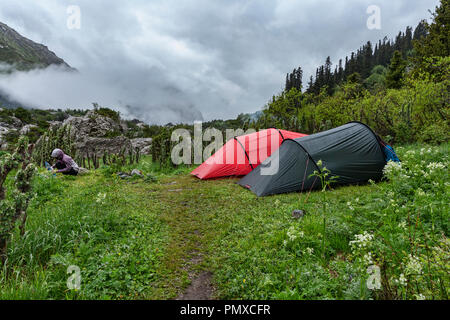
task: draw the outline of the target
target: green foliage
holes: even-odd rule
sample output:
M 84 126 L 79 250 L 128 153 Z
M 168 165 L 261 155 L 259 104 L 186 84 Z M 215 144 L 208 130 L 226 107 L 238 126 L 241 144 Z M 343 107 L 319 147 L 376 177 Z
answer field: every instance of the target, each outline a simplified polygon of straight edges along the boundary
M 152 143 L 151 153 L 152 157 L 152 161 L 158 162 L 160 165 L 160 167 L 177 167 L 172 161 L 171 157 L 171 153 L 173 148 L 176 143 L 171 141 L 171 130 L 168 128 L 164 128 L 158 135 L 153 138 Z
M 153 137 L 159 134 L 161 127 L 156 125 L 145 125 L 143 129 L 143 136 L 146 138 Z
M 447 0 L 441 0 L 440 4 L 432 15 L 432 24 L 424 23 L 427 30 L 427 36 L 423 37 L 419 40 L 415 42 L 415 50 L 420 59 L 428 57 L 446 57 L 450 56 L 450 2 Z
M 352 74 L 347 78 L 347 82 L 352 84 L 360 83 L 362 82 L 362 78 L 360 74 L 356 72 Z
M 14 229 L 17 221 L 21 221 L 19 226 L 22 236 L 25 231 L 25 225 L 27 217 L 27 211 L 29 202 L 33 196 L 31 189 L 31 182 L 35 169 L 34 165 L 31 162 L 31 154 L 33 145 L 29 145 L 27 137 L 21 137 L 18 142 L 15 152 L 11 154 L 4 154 L 0 159 L 0 260 L 2 265 L 6 261 L 7 255 L 7 247 Z M 5 182 L 11 171 L 18 169 L 15 178 L 14 189 L 11 190 L 9 197 L 6 192 Z
M 148 298 L 156 288 L 152 288 L 152 284 L 163 277 L 156 272 L 164 252 L 164 245 L 167 240 L 167 230 L 156 214 L 160 208 L 151 195 L 133 185 L 118 180 L 104 179 L 102 175 L 94 174 L 83 176 L 84 181 L 70 177 L 54 177 L 47 172 L 42 172 L 33 178 L 33 187 L 38 194 L 30 203 L 27 231 L 23 237 L 13 236 L 8 252 L 8 260 L 6 265 L 0 272 L 0 298 L 5 299 L 29 298 L 42 299 L 141 299 Z M 80 291 L 67 290 L 67 268 L 70 264 L 80 266 L 82 279 Z M 147 193 L 146 201 L 142 196 Z
M 330 170 L 323 166 L 322 160 L 317 161 L 317 163 L 319 170 L 314 170 L 314 171 L 309 177 L 318 177 L 321 184 L 322 189 L 320 190 L 323 192 L 328 188 L 332 189 L 331 188 L 331 184 L 333 184 L 338 178 L 338 176 L 332 174 Z
M 97 103 L 94 103 L 94 109 L 97 114 L 103 116 L 107 117 L 115 121 L 116 122 L 120 122 L 120 113 L 109 108 L 104 107 L 100 107 Z
M 14 116 L 16 117 L 24 123 L 26 123 L 28 124 L 32 122 L 32 116 L 30 111 L 21 107 L 20 107 L 14 110 Z
M 448 123 L 447 123 L 443 120 L 442 120 L 425 127 L 423 131 L 419 137 L 418 140 L 426 143 L 437 144 L 439 144 L 449 140 L 450 139 L 449 132 L 449 128 Z
M 36 144 L 33 154 L 33 160 L 39 165 L 44 166 L 44 162 L 52 162 L 51 154 L 54 149 L 58 148 L 62 150 L 66 153 L 71 155 L 75 159 L 79 160 L 77 155 L 71 127 L 67 125 L 57 127 L 52 127 L 41 136 L 39 140 Z
M 433 64 L 433 73 L 422 71 L 416 74 L 410 74 L 403 81 L 403 86 L 398 89 L 388 89 L 368 90 L 358 81 L 354 81 L 352 76 L 348 83 L 343 84 L 338 88 L 333 96 L 328 96 L 324 91 L 318 96 L 296 92 L 282 93 L 274 98 L 265 108 L 263 117 L 256 123 L 261 127 L 268 127 L 273 126 L 285 129 L 308 133 L 312 133 L 332 128 L 356 120 L 364 122 L 384 137 L 390 136 L 393 143 L 402 143 L 420 141 L 440 143 L 448 141 L 450 94 L 450 66 L 449 57 L 430 60 L 430 69 Z M 373 74 L 378 74 L 384 71 L 378 67 Z
M 424 58 L 421 64 L 416 66 L 417 67 L 413 70 L 412 77 L 414 79 L 427 80 L 435 82 L 444 82 L 449 84 L 450 66 L 450 56 L 446 57 L 432 57 Z
M 403 84 L 403 80 L 406 67 L 405 61 L 404 61 L 400 52 L 399 51 L 395 51 L 388 70 L 386 77 L 386 83 L 387 87 L 393 89 L 397 89 L 401 88 Z
M 387 70 L 384 66 L 380 65 L 377 65 L 372 69 L 371 74 L 366 80 L 365 78 L 364 84 L 369 91 L 373 92 L 377 91 L 382 90 L 386 87 L 386 78 Z
M 8 132 L 6 132 L 8 133 L 4 136 L 5 140 L 8 144 L 12 144 L 12 145 L 16 144 L 20 136 L 20 133 L 16 130 L 12 130 Z

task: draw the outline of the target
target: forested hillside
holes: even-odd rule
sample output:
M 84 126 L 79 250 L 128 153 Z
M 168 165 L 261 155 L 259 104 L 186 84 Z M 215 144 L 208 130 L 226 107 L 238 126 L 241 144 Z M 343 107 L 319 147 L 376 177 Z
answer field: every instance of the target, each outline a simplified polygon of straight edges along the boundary
M 450 94 L 449 1 L 442 1 L 441 6 L 437 8 L 430 22 L 422 21 L 414 30 L 410 27 L 399 33 L 395 40 L 383 39 L 374 45 L 369 42 L 345 59 L 345 64 L 341 58 L 334 68 L 330 57 L 326 58 L 326 63 L 317 69 L 315 78 L 311 77 L 305 90 L 302 79 L 303 74 L 301 66 L 286 76 L 285 90 L 274 96 L 265 107 L 263 116 L 255 123 L 255 127 L 278 127 L 310 133 L 341 125 L 349 121 L 357 120 L 367 123 L 389 141 L 399 143 L 418 141 L 431 142 L 447 142 L 449 129 L 448 122 Z

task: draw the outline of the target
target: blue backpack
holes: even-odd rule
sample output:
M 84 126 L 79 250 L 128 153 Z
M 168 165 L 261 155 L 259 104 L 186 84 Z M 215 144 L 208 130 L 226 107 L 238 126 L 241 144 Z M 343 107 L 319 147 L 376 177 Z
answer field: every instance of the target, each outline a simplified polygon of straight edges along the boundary
M 400 162 L 400 160 L 397 156 L 394 150 L 391 146 L 387 145 L 383 145 L 383 151 L 385 155 L 386 162 L 391 161 L 396 162 Z

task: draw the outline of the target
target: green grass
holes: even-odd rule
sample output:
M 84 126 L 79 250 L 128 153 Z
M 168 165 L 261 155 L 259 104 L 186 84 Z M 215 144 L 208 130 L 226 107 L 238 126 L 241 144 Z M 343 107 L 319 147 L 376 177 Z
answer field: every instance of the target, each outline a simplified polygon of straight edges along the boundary
M 338 187 L 326 192 L 296 193 L 260 198 L 235 183 L 238 179 L 201 181 L 188 175 L 190 168 L 172 170 L 159 168 L 145 159 L 136 167 L 144 172 L 146 178 L 118 179 L 107 166 L 85 176 L 53 178 L 44 174 L 35 179 L 36 196 L 30 209 L 26 235 L 22 238 L 15 234 L 8 253 L 8 263 L 0 273 L 0 299 L 168 299 L 177 297 L 188 285 L 192 275 L 203 270 L 211 271 L 218 299 L 448 299 L 449 255 L 448 228 L 449 214 L 448 143 L 437 147 L 415 145 L 396 148 L 403 162 L 401 168 L 391 167 L 387 175 L 390 180 L 366 185 Z M 68 265 L 79 265 L 82 274 L 81 290 L 75 291 L 66 289 Z M 378 265 L 381 271 L 381 290 L 368 290 L 366 283 L 369 265 Z M 296 208 L 306 211 L 305 218 L 293 219 L 291 214 Z
M 8 262 L 0 282 L 0 298 L 86 298 L 90 299 L 149 298 L 152 293 L 151 284 L 157 280 L 158 276 L 155 272 L 164 251 L 164 244 L 167 240 L 167 228 L 158 217 L 158 204 L 153 198 L 151 193 L 146 194 L 146 201 L 142 201 L 142 190 L 136 191 L 134 185 L 111 178 L 106 178 L 98 172 L 82 177 L 53 177 L 45 173 L 38 176 L 35 180 L 38 197 L 29 210 L 30 215 L 27 224 L 27 231 L 24 237 L 15 236 L 9 248 Z M 67 276 L 66 272 L 68 265 L 76 265 L 81 268 L 83 289 L 78 292 L 68 292 L 66 285 Z M 18 281 L 27 284 L 22 287 L 15 286 Z M 145 189 L 148 185 L 143 185 L 141 189 Z M 43 276 L 37 277 L 38 272 Z

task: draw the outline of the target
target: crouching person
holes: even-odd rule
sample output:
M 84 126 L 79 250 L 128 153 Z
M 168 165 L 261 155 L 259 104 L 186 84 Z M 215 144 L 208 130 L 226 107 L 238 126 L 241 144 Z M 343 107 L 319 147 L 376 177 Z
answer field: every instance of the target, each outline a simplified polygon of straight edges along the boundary
M 51 157 L 56 159 L 58 161 L 53 166 L 52 168 L 57 170 L 56 173 L 61 173 L 67 175 L 72 175 L 76 176 L 79 172 L 79 168 L 75 161 L 69 156 L 65 154 L 64 153 L 61 149 L 54 149 L 51 155 Z

